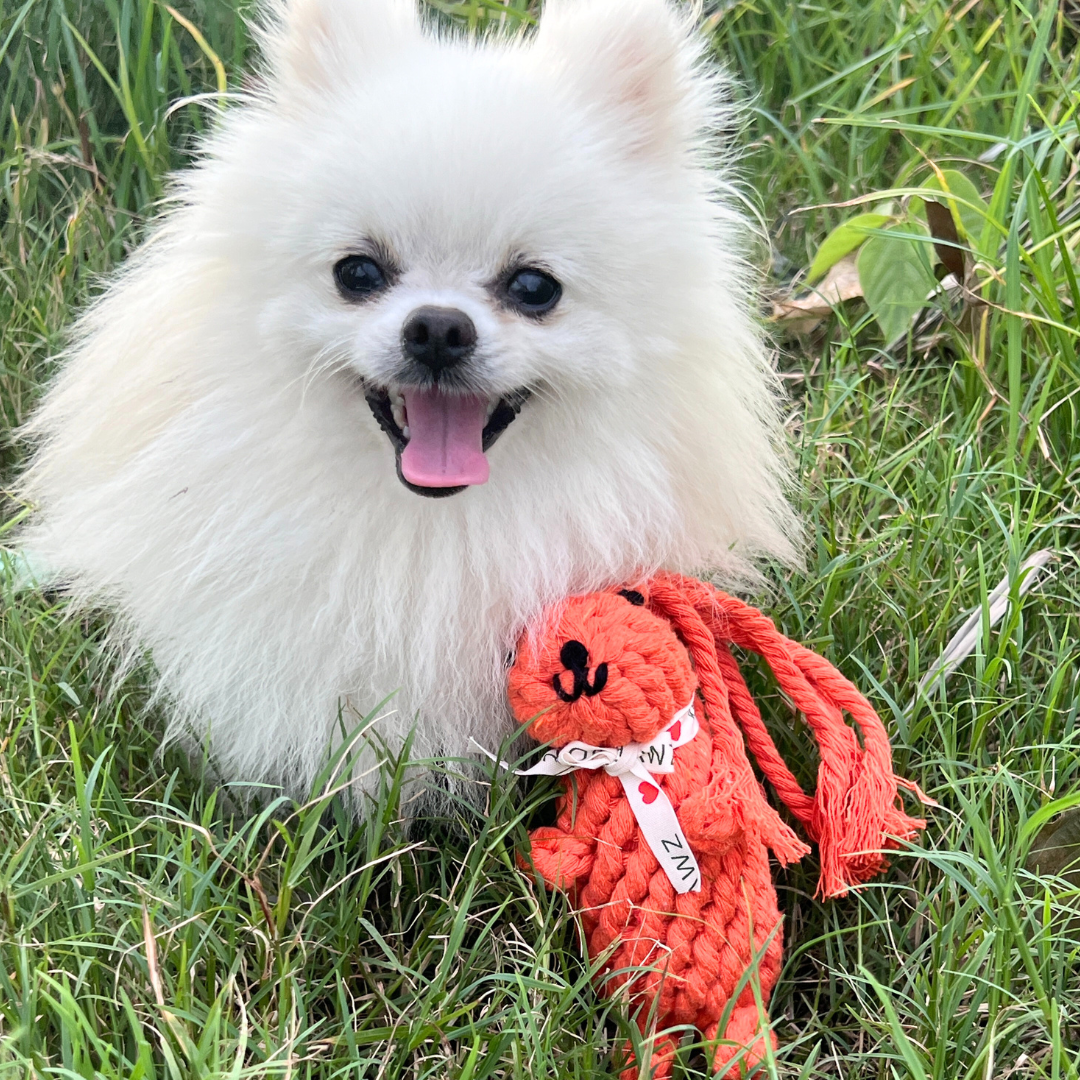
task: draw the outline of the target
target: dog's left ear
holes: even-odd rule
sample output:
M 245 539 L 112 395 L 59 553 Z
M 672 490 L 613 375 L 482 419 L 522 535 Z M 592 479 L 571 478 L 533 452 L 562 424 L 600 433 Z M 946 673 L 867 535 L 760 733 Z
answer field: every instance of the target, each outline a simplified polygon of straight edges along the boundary
M 577 88 L 584 102 L 612 112 L 629 151 L 637 155 L 654 156 L 679 152 L 689 146 L 712 120 L 717 91 L 716 75 L 707 73 L 702 65 L 703 41 L 695 29 L 692 9 L 680 12 L 667 0 L 547 0 L 535 40 L 535 48 L 544 54 L 544 60 L 562 67 L 568 82 Z
M 263 33 L 263 46 L 277 79 L 296 88 L 312 90 L 330 89 L 342 81 L 352 79 L 374 64 L 386 60 L 420 38 L 422 34 L 416 0 L 272 0 Z

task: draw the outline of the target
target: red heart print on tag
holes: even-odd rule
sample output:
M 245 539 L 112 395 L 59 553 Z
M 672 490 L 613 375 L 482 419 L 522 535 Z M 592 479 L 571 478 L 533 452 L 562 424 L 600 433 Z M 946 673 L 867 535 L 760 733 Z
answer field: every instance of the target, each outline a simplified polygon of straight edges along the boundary
M 642 797 L 644 804 L 649 805 L 655 801 L 659 793 L 659 789 L 654 785 L 643 780 L 639 785 L 638 789 Z
M 668 733 L 671 737 L 673 741 L 678 741 L 681 731 L 681 720 L 674 722 L 668 730 Z

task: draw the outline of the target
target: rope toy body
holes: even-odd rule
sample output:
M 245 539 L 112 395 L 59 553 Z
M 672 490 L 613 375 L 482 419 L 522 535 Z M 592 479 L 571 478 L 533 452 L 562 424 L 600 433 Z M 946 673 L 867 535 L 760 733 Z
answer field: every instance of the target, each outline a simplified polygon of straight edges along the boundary
M 767 852 L 786 865 L 810 851 L 767 801 L 747 756 L 747 745 L 774 790 L 820 849 L 822 896 L 840 896 L 885 868 L 884 850 L 914 836 L 925 822 L 907 816 L 898 805 L 899 780 L 893 775 L 889 739 L 877 714 L 857 689 L 823 658 L 782 636 L 762 613 L 698 580 L 664 572 L 636 589 L 587 594 L 560 604 L 523 636 L 509 674 L 510 703 L 516 717 L 538 741 L 553 744 L 547 756 L 571 767 L 575 754 L 605 752 L 600 766 L 578 767 L 566 777 L 556 825 L 532 832 L 532 863 L 549 887 L 565 890 L 580 910 L 589 954 L 606 955 L 601 992 L 627 995 L 644 1035 L 655 1024 L 651 1064 L 655 1080 L 670 1077 L 677 1041 L 664 1029 L 693 1024 L 714 1046 L 714 1069 L 739 1056 L 743 1072 L 760 1060 L 772 1035 L 761 1019 L 756 997 L 767 1004 L 781 966 L 782 934 Z M 806 795 L 778 753 L 730 650 L 732 646 L 764 656 L 783 690 L 805 716 L 819 744 L 820 762 L 815 795 Z M 641 828 L 661 791 L 694 855 L 699 878 L 680 883 L 655 829 Z M 628 766 L 665 752 L 673 755 L 672 771 L 627 774 Z M 694 700 L 700 728 L 687 740 L 676 717 Z M 623 1080 L 636 1080 L 641 1074 L 628 1046 Z M 859 735 L 843 721 L 844 711 L 858 724 Z M 542 763 L 532 771 L 567 773 Z

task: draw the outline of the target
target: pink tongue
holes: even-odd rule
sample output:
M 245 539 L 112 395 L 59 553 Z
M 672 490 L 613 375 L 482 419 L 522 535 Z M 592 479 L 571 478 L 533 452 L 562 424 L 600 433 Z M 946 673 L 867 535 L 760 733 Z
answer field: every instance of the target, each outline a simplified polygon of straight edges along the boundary
M 487 402 L 486 398 L 454 395 L 431 389 L 410 389 L 404 391 L 407 422 L 410 431 L 409 440 L 401 455 L 401 469 L 406 481 L 424 487 L 445 487 L 482 484 L 489 479 L 489 465 L 482 449 L 482 438 Z

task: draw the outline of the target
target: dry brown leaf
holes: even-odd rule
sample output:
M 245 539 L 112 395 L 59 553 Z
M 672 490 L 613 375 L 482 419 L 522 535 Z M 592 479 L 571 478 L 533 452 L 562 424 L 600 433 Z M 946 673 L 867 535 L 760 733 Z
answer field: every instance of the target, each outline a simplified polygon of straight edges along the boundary
M 935 252 L 939 260 L 958 283 L 964 281 L 964 255 L 960 245 L 960 240 L 952 214 L 949 208 L 940 202 L 925 200 L 924 207 L 931 233 L 935 240 L 942 242 L 934 244 Z
M 142 921 L 144 942 L 149 978 L 156 1003 L 160 1007 L 164 1007 L 164 1001 L 163 984 L 158 960 L 156 940 L 148 910 L 144 902 L 142 906 Z
M 774 320 L 783 322 L 796 332 L 801 333 L 809 332 L 823 319 L 830 315 L 837 304 L 863 295 L 860 283 L 857 262 L 857 253 L 852 253 L 841 259 L 831 267 L 824 279 L 803 296 L 786 298 L 774 301 L 772 316 Z

